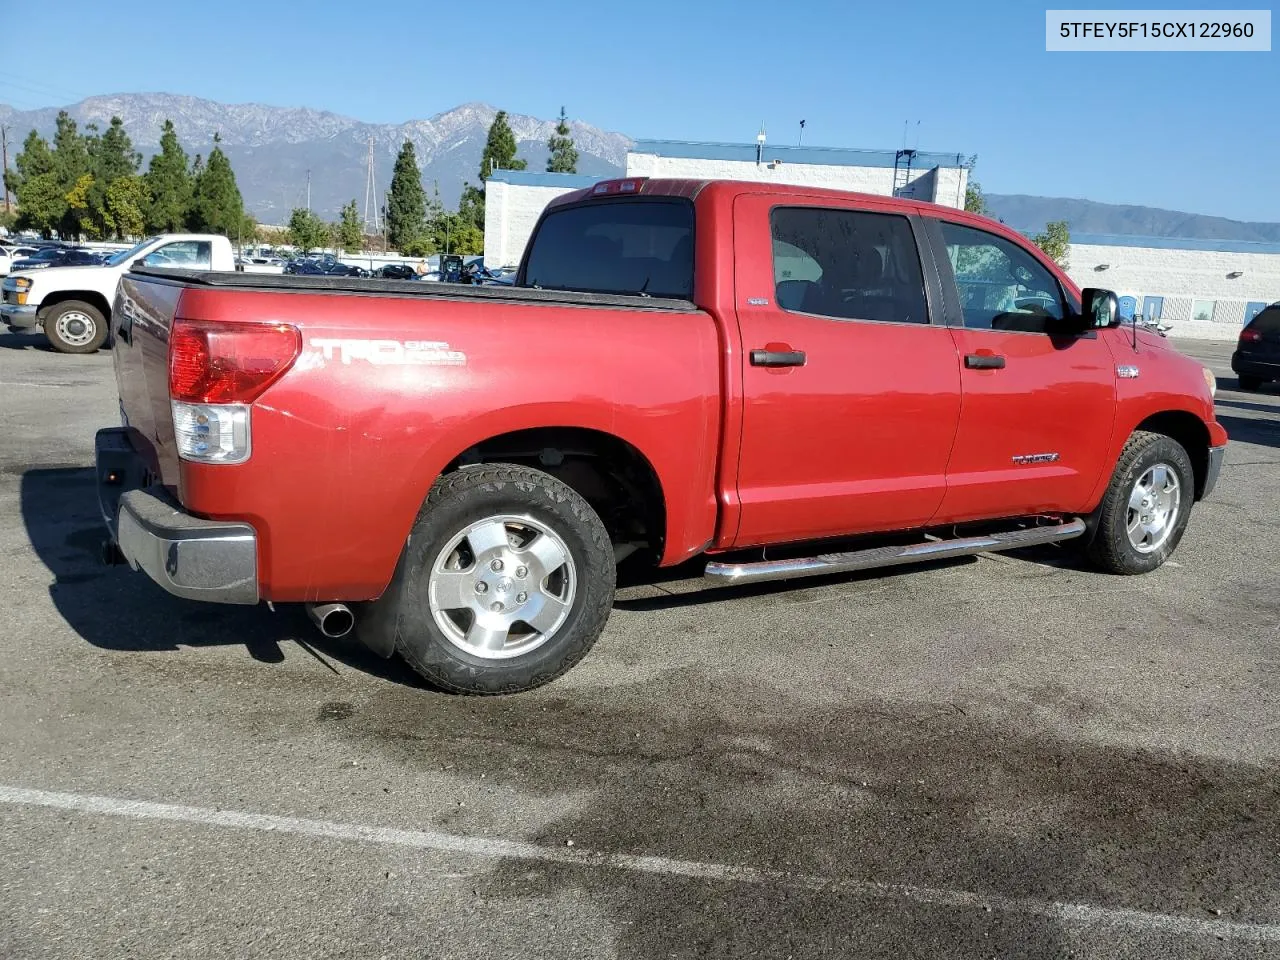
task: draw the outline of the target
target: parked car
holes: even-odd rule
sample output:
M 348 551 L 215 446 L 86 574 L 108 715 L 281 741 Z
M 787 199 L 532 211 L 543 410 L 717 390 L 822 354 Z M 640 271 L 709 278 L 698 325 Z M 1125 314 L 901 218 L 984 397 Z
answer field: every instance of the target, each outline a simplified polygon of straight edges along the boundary
M 106 343 L 113 304 L 121 277 L 135 264 L 226 271 L 234 270 L 234 254 L 229 240 L 221 235 L 170 234 L 150 238 L 111 256 L 104 262 L 12 273 L 1 283 L 0 319 L 12 330 L 42 329 L 54 348 L 65 353 L 92 353 Z
M 0 246 L 0 276 L 6 275 L 12 271 L 14 262 L 30 258 L 37 252 L 37 248 L 29 246 Z
M 1231 362 L 1232 369 L 1237 375 L 1239 385 L 1242 390 L 1251 391 L 1260 389 L 1265 382 L 1280 380 L 1280 301 L 1261 310 L 1241 331 L 1237 348 L 1233 354 Z
M 121 283 L 114 360 L 126 426 L 97 434 L 98 490 L 111 537 L 123 559 L 177 596 L 227 603 L 302 602 L 327 636 L 352 629 L 379 655 L 398 653 L 430 681 L 456 692 L 501 693 L 531 689 L 570 670 L 602 633 L 613 603 L 616 562 L 632 554 L 665 567 L 706 556 L 705 577 L 719 585 L 768 581 L 1075 540 L 1099 569 L 1127 575 L 1155 570 L 1176 550 L 1195 503 L 1214 489 L 1228 440 L 1214 413 L 1214 376 L 1152 333 L 1120 328 L 1115 293 L 1080 289 L 1025 237 L 990 219 L 931 204 L 775 184 L 630 179 L 604 182 L 554 199 L 538 221 L 513 288 L 427 284 L 393 293 L 311 277 L 165 276 L 137 267 Z M 862 536 L 857 548 L 833 549 L 828 538 Z M 976 293 L 1001 286 L 1007 294 L 986 300 Z
M 104 254 L 79 248 L 50 246 L 39 249 L 26 258 L 14 261 L 9 272 L 27 271 L 57 266 L 72 266 L 99 265 L 105 261 Z
M 414 267 L 408 264 L 398 263 L 394 263 L 385 265 L 374 272 L 376 276 L 387 279 L 410 280 L 418 279 L 418 274 Z

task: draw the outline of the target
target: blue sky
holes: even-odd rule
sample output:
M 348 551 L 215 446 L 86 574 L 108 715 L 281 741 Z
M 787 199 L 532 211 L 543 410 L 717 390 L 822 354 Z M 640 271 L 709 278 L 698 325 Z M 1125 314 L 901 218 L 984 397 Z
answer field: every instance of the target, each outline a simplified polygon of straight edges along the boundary
M 97 93 L 164 91 L 226 101 L 314 107 L 382 123 L 422 118 L 473 99 L 549 119 L 564 104 L 572 117 L 641 138 L 750 141 L 764 120 L 772 142 L 794 143 L 802 117 L 808 144 L 881 148 L 901 146 L 906 120 L 910 146 L 978 155 L 977 177 L 989 192 L 1039 194 L 1148 205 L 1246 219 L 1280 221 L 1280 53 L 1045 53 L 1043 4 L 1022 3 L 890 2 L 659 0 L 633 5 L 556 0 L 545 3 L 243 3 L 139 5 L 73 1 L 59 6 L 58 56 L 0 64 L 0 100 L 21 108 L 67 103 Z M 14 4 L 4 15 L 9 38 L 44 36 L 50 28 L 47 3 Z

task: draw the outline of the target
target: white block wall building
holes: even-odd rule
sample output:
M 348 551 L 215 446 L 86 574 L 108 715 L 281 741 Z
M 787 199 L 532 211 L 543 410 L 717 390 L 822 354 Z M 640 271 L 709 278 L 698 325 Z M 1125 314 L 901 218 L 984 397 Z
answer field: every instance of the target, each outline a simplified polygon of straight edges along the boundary
M 1266 305 L 1280 300 L 1280 244 L 1138 237 L 1075 235 L 1068 258 L 1068 273 L 1079 286 L 1111 288 L 1120 296 L 1122 313 L 1156 316 L 1173 327 L 1172 336 L 1235 340 L 1243 324 Z M 901 152 L 746 144 L 693 143 L 678 141 L 637 141 L 627 158 L 625 176 L 657 178 L 731 179 L 822 187 L 882 195 L 899 195 L 962 209 L 968 174 L 962 154 L 912 152 L 909 166 Z M 518 264 L 541 211 L 554 197 L 591 185 L 601 179 L 591 176 L 496 170 L 486 184 L 485 260 L 493 267 Z
M 1171 336 L 1234 340 L 1245 322 L 1267 305 L 1280 300 L 1280 244 L 1122 236 L 1079 235 L 1072 238 L 1067 272 L 1080 287 L 1099 287 L 1114 290 L 1121 298 L 1121 314 L 1156 316 L 1172 327 Z
M 963 208 L 968 171 L 960 154 L 913 151 L 898 152 L 833 148 L 662 141 L 637 141 L 627 158 L 625 176 L 688 179 L 729 179 L 803 185 L 884 195 L 897 195 Z M 486 181 L 485 259 L 490 265 L 505 266 L 518 264 L 540 212 L 555 197 L 592 184 L 603 178 L 577 175 L 498 170 Z

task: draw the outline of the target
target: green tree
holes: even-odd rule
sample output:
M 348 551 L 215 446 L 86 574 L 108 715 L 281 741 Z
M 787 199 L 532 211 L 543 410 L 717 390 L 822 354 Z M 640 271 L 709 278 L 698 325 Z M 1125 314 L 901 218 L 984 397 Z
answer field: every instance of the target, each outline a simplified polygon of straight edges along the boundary
M 213 148 L 201 169 L 199 156 L 193 171 L 193 191 L 188 223 L 192 229 L 201 232 L 218 233 L 231 238 L 239 237 L 242 228 L 244 213 L 243 200 L 229 161 L 221 149 L 221 136 L 215 132 Z
M 155 232 L 174 232 L 182 230 L 191 204 L 192 189 L 186 155 L 180 144 L 171 120 L 166 119 L 163 125 L 159 152 L 151 158 L 146 176 L 146 183 L 151 200 L 147 213 L 147 230 Z
M 288 227 L 288 242 L 306 253 L 327 246 L 331 237 L 330 226 L 316 214 L 305 208 L 295 208 L 292 212 Z
M 472 221 L 460 213 L 444 213 L 432 223 L 431 236 L 432 244 L 436 251 L 455 254 L 477 254 L 483 252 L 484 235 L 482 230 L 477 229 Z
M 965 165 L 968 175 L 964 201 L 964 211 L 982 215 L 989 215 L 989 209 L 981 185 L 973 176 L 973 171 L 977 161 L 977 155 L 970 157 Z
M 1060 220 L 1047 223 L 1044 231 L 1032 238 L 1033 242 L 1062 269 L 1066 270 L 1069 265 L 1068 256 L 1071 242 L 1068 222 Z
M 117 177 L 106 189 L 104 222 L 107 229 L 120 239 L 141 237 L 146 227 L 146 214 L 150 201 L 145 178 L 135 175 Z
M 24 178 L 17 192 L 19 211 L 19 229 L 33 229 L 48 238 L 61 223 L 67 210 L 66 193 L 62 188 L 57 175 L 50 172 Z
M 91 169 L 94 179 L 88 198 L 90 213 L 100 234 L 105 235 L 116 231 L 108 223 L 108 194 L 112 185 L 119 179 L 136 176 L 141 160 L 140 154 L 136 152 L 120 118 L 113 115 L 107 130 L 103 134 L 87 137 L 87 143 Z
M 91 173 L 84 173 L 64 196 L 67 207 L 62 222 L 61 235 L 68 236 L 73 234 L 87 236 L 91 239 L 98 239 L 100 235 L 99 227 L 92 214 L 90 207 L 90 194 L 96 181 Z
M 403 252 L 423 236 L 426 226 L 425 198 L 413 143 L 406 139 L 395 161 L 387 206 L 387 229 L 388 241 L 392 247 Z
M 339 247 L 348 252 L 358 252 L 364 247 L 363 227 L 356 202 L 353 198 L 349 203 L 342 207 L 340 219 L 336 232 L 336 238 Z
M 483 183 L 495 169 L 518 170 L 526 170 L 527 162 L 517 158 L 517 144 L 505 111 L 499 110 L 489 129 L 485 147 L 482 154 L 479 176 Z
M 58 225 L 66 210 L 65 195 L 54 169 L 54 158 L 47 142 L 33 129 L 25 139 L 22 150 L 15 157 L 14 168 L 4 171 L 4 181 L 9 190 L 15 194 L 19 212 L 15 225 L 20 229 L 33 229 L 48 237 Z
M 474 187 L 469 184 L 464 184 L 459 203 L 459 214 L 483 233 L 485 222 L 485 194 L 483 189 Z
M 52 152 L 53 171 L 65 196 L 72 194 L 81 184 L 83 178 L 91 173 L 91 162 L 87 137 L 80 132 L 75 121 L 66 110 L 58 112 Z M 58 225 L 59 235 L 70 238 L 83 232 L 88 216 L 88 197 L 84 196 L 84 207 L 69 205 Z
M 576 173 L 578 154 L 570 133 L 565 109 L 562 105 L 558 123 L 548 142 L 549 155 L 546 168 L 548 172 L 559 173 Z

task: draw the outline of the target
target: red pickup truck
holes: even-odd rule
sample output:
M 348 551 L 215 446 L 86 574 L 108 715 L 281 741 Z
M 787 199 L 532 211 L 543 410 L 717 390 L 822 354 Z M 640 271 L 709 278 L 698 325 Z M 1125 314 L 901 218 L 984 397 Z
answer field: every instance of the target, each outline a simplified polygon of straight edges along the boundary
M 1214 416 L 1214 376 L 1152 335 L 1120 325 L 1112 292 L 1077 288 L 1025 238 L 989 219 L 913 201 L 750 183 L 621 179 L 562 196 L 541 215 L 513 287 L 134 269 L 119 287 L 112 328 L 123 425 L 97 435 L 100 500 L 115 554 L 177 596 L 227 603 L 302 602 L 329 636 L 352 629 L 383 656 L 397 652 L 432 682 L 456 692 L 524 691 L 561 675 L 585 654 L 603 630 L 613 602 L 616 563 L 631 553 L 667 567 L 706 554 L 708 579 L 726 584 L 830 573 L 1078 538 L 1087 558 L 1112 573 L 1154 570 L 1176 549 L 1194 503 L 1214 487 L 1228 438 Z

